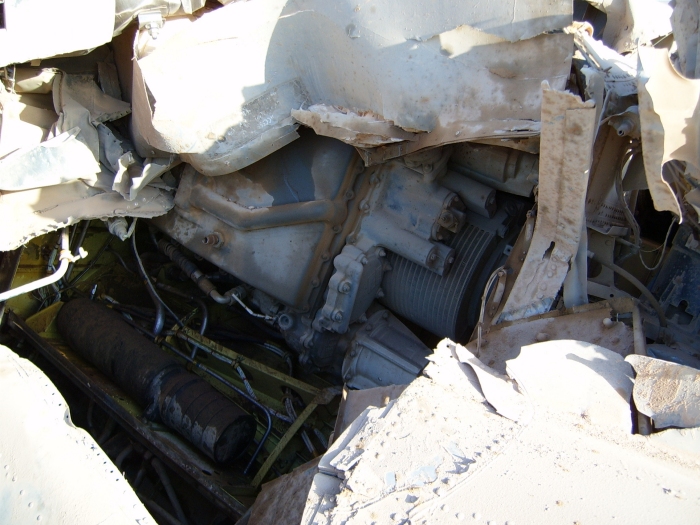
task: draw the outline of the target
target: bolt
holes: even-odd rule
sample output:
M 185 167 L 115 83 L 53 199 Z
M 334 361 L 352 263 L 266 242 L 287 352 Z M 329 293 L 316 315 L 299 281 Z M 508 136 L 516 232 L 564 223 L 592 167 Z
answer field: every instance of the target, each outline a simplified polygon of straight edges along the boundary
M 203 244 L 208 245 L 215 247 L 219 247 L 223 244 L 222 240 L 220 236 L 217 232 L 215 232 L 205 236 L 202 240 Z
M 437 260 L 438 258 L 437 254 L 433 253 L 431 253 L 428 258 L 430 262 L 433 262 Z
M 615 321 L 612 320 L 614 319 L 608 318 L 604 318 L 602 322 L 604 327 L 606 328 L 610 328 L 614 326 L 615 325 Z
M 329 259 L 330 255 L 328 252 L 324 252 L 321 256 L 321 258 L 323 261 L 327 261 Z
M 333 320 L 337 322 L 338 322 L 342 321 L 343 317 L 343 313 L 340 311 L 335 311 L 333 315 Z
M 539 342 L 543 342 L 549 340 L 549 336 L 547 333 L 541 332 L 536 335 L 536 340 Z
M 320 282 L 318 278 L 314 278 L 311 282 L 312 287 L 314 288 L 319 286 Z
M 345 294 L 349 293 L 351 290 L 351 283 L 348 281 L 344 281 L 340 283 L 338 287 L 338 291 Z
M 339 225 L 335 225 L 334 227 L 333 225 L 332 231 L 335 233 L 337 233 L 341 231 L 341 226 Z
M 381 248 L 378 252 L 378 255 L 381 257 L 385 257 L 386 255 L 386 251 L 382 249 Z
M 452 264 L 455 260 L 455 258 L 453 257 L 449 257 L 447 261 L 448 264 Z
M 360 262 L 363 266 L 367 264 L 368 263 L 368 259 L 365 257 L 363 257 Z
M 383 298 L 385 295 L 384 291 L 380 288 L 379 288 L 376 293 L 376 298 Z
M 364 202 L 360 205 L 360 209 L 364 211 L 365 211 L 369 210 L 370 206 L 369 203 L 365 202 Z
M 354 197 L 354 192 L 350 190 L 348 190 L 345 194 L 345 199 L 350 200 Z

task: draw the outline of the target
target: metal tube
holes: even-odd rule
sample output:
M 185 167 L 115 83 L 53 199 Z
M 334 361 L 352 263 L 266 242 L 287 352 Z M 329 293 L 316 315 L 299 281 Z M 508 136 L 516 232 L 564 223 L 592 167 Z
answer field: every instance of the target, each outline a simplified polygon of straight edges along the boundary
M 151 513 L 156 514 L 166 523 L 169 525 L 181 525 L 181 522 L 164 509 L 154 501 L 141 494 L 137 494 L 139 498 Z
M 72 248 L 72 252 L 73 256 L 79 255 L 82 245 L 86 236 L 87 231 L 89 227 L 90 220 L 85 220 L 82 229 L 76 243 Z M 65 275 L 66 284 L 68 284 L 75 262 L 71 261 Z
M 667 321 L 663 309 L 656 298 L 651 293 L 645 285 L 630 273 L 628 271 L 613 263 L 608 262 L 600 258 L 596 255 L 592 254 L 591 259 L 596 262 L 618 274 L 639 290 L 649 302 L 656 312 L 659 318 L 659 322 L 662 327 L 667 327 Z
M 634 348 L 634 354 L 647 356 L 646 344 L 641 313 L 638 303 L 635 301 L 633 309 L 633 326 Z M 640 435 L 650 435 L 652 428 L 650 418 L 637 410 L 637 430 Z
M 132 240 L 132 249 L 136 259 L 139 271 L 156 308 L 156 318 L 153 331 L 156 336 L 161 334 L 165 321 L 165 314 L 163 309 L 167 309 L 177 321 L 179 326 L 183 325 L 179 320 L 178 316 L 174 314 L 158 294 L 153 285 L 144 267 L 136 247 L 136 230 L 135 228 L 131 238 Z
M 250 231 L 317 222 L 327 222 L 335 224 L 344 217 L 346 210 L 345 206 L 341 206 L 330 200 L 321 200 L 306 202 L 286 204 L 270 207 L 249 209 L 229 200 L 201 184 L 197 184 L 192 188 L 189 202 L 201 209 L 205 209 L 215 217 L 231 227 L 243 231 Z
M 81 257 L 81 255 L 73 256 L 69 250 L 69 238 L 67 230 L 65 228 L 61 234 L 61 243 L 60 262 L 58 270 L 52 275 L 39 279 L 31 283 L 26 284 L 0 294 L 0 303 L 4 302 L 12 298 L 52 284 L 63 278 L 66 273 L 71 259 L 76 259 Z
M 157 458 L 152 458 L 151 464 L 158 475 L 179 520 L 183 525 L 187 525 L 188 522 L 180 504 L 169 477 L 163 465 Z
M 208 325 L 209 313 L 205 302 L 201 299 L 185 293 L 171 286 L 160 282 L 156 282 L 156 286 L 160 289 L 183 298 L 188 300 L 197 304 L 200 309 L 201 315 L 201 324 L 199 334 L 204 336 Z
M 236 369 L 244 385 L 250 396 L 259 401 L 252 388 L 242 368 L 236 364 L 236 361 L 203 345 L 197 341 L 181 331 L 178 331 L 173 334 L 186 343 L 192 344 L 195 349 L 199 349 L 203 351 L 207 354 L 224 363 L 231 366 Z M 269 413 L 280 420 L 290 424 L 293 423 L 293 419 L 284 415 L 265 405 L 263 405 Z M 190 357 L 194 359 L 195 352 L 193 352 Z
M 130 442 L 118 455 L 115 460 L 115 465 L 121 472 L 121 464 L 134 450 L 133 446 Z

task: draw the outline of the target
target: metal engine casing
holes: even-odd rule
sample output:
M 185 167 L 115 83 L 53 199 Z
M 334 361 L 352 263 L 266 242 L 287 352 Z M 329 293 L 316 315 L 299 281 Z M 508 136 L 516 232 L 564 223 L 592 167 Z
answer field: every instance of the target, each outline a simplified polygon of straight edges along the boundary
M 462 231 L 488 230 L 488 239 L 502 238 L 504 219 L 499 214 L 491 220 L 467 210 L 457 193 L 441 184 L 450 150 L 438 149 L 416 157 L 365 168 L 353 148 L 339 141 L 307 132 L 298 140 L 254 164 L 236 172 L 216 177 L 203 176 L 189 166 L 182 172 L 173 210 L 152 223 L 185 247 L 248 284 L 252 302 L 265 312 L 277 315 L 278 324 L 289 344 L 300 353 L 301 362 L 314 369 L 333 367 L 340 373 L 340 361 L 349 348 L 364 348 L 365 361 L 370 348 L 383 348 L 398 355 L 401 351 L 379 343 L 372 345 L 367 342 L 368 333 L 358 331 L 357 326 L 366 322 L 370 305 L 384 297 L 383 282 L 391 289 L 384 303 L 391 308 L 401 302 L 401 315 L 443 336 L 454 336 L 457 317 L 463 314 L 463 297 L 469 289 L 497 242 L 458 243 Z M 420 282 L 442 284 L 433 296 L 438 301 L 447 288 L 458 287 L 459 298 L 446 304 L 456 312 L 438 312 L 449 316 L 449 330 L 437 322 L 420 323 L 427 307 L 418 300 L 411 305 L 400 299 L 402 286 L 415 287 L 412 275 L 424 275 Z M 418 370 L 419 356 L 430 352 L 417 338 L 416 344 L 396 370 Z M 405 329 L 399 320 L 385 322 L 400 340 Z M 460 268 L 457 277 L 450 278 L 453 264 Z M 396 267 L 402 274 L 391 280 L 392 267 Z M 492 203 L 480 215 L 492 215 Z

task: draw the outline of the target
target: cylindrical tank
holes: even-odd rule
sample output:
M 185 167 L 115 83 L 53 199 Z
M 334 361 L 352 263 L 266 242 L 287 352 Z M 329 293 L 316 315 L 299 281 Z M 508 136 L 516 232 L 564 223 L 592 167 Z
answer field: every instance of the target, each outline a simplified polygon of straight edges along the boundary
M 60 333 L 75 351 L 109 377 L 151 413 L 155 408 L 155 414 L 166 425 L 176 431 L 216 462 L 226 464 L 238 457 L 253 440 L 256 427 L 254 419 L 204 380 L 188 371 L 159 347 L 138 333 L 115 312 L 98 303 L 85 299 L 75 299 L 65 304 L 57 316 L 57 325 Z

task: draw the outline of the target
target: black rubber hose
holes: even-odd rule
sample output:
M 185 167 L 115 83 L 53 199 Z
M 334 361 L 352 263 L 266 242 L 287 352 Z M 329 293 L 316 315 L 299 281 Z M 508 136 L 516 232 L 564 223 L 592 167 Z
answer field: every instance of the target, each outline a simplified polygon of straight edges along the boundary
M 136 228 L 132 234 L 132 250 L 137 261 L 137 265 L 139 272 L 156 309 L 156 318 L 154 323 L 153 332 L 156 336 L 160 335 L 164 327 L 165 321 L 165 305 L 155 290 L 145 269 L 138 253 L 136 245 Z
M 207 329 L 209 317 L 208 309 L 205 302 L 201 299 L 182 292 L 176 288 L 160 282 L 156 282 L 157 287 L 162 290 L 178 296 L 189 301 L 197 304 L 200 309 L 201 318 L 200 335 L 204 335 Z

